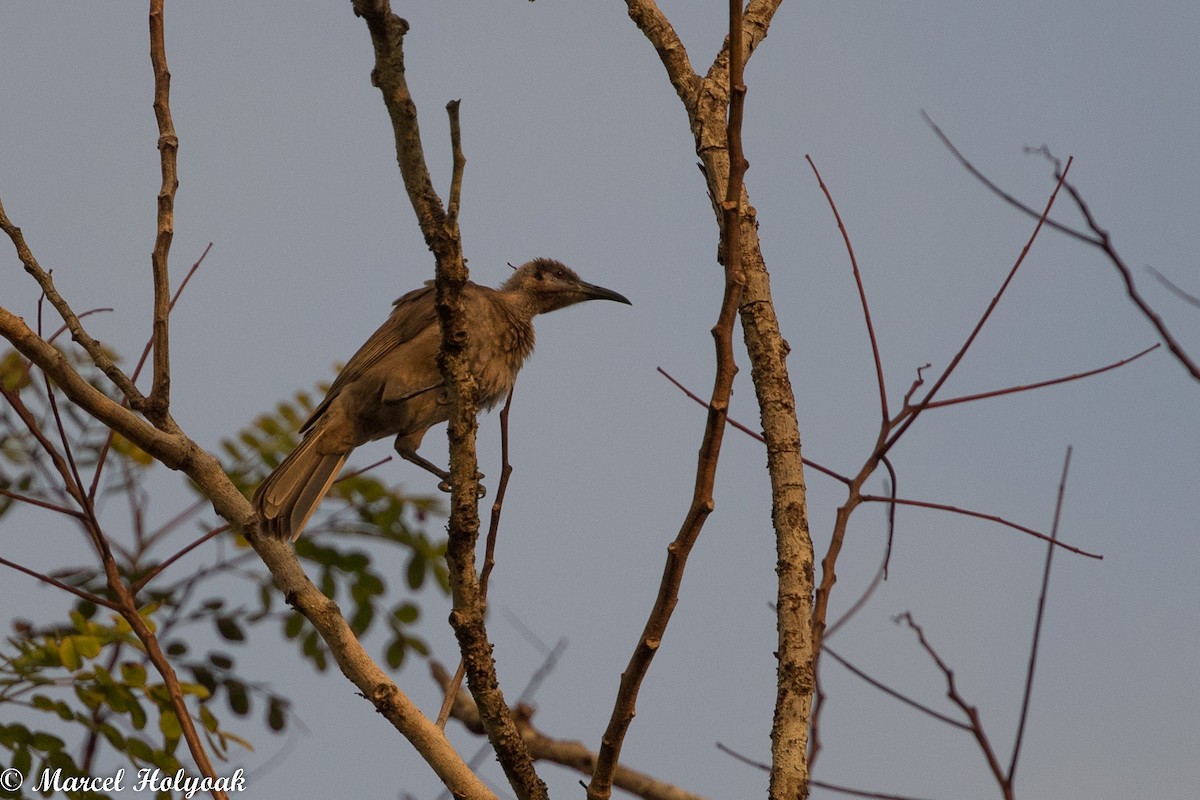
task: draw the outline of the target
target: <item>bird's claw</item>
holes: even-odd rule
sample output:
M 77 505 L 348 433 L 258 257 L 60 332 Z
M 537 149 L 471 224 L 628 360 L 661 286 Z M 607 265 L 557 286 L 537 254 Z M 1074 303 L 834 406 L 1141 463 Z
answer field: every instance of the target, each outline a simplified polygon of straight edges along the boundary
M 440 491 L 448 493 L 451 492 L 451 485 L 449 481 L 445 479 L 439 482 L 438 487 Z M 483 499 L 487 494 L 486 487 L 481 483 L 478 484 L 477 499 Z M 485 477 L 483 473 L 477 472 L 476 475 L 477 480 Z

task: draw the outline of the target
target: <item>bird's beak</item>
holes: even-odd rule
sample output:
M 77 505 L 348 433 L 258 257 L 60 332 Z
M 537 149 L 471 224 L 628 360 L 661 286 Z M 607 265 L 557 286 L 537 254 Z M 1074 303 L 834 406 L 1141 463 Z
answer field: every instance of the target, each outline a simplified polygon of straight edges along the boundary
M 632 305 L 631 301 L 621 294 L 609 289 L 596 285 L 580 281 L 578 287 L 588 300 L 595 299 L 603 299 L 623 303 L 628 305 Z

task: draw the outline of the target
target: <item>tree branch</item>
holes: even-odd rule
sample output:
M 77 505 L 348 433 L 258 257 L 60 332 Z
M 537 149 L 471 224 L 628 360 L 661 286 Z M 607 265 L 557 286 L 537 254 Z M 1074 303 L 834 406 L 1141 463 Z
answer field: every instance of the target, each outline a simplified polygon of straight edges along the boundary
M 451 505 L 447 554 L 453 604 L 450 620 L 463 656 L 470 689 L 480 710 L 488 735 L 511 786 L 521 800 L 540 800 L 547 795 L 500 690 L 485 625 L 483 599 L 475 567 L 475 548 L 479 532 L 477 460 L 475 442 L 477 427 L 476 383 L 465 352 L 469 336 L 461 295 L 468 274 L 455 221 L 452 225 L 432 184 L 423 152 L 415 104 L 405 78 L 403 39 L 408 30 L 407 22 L 392 14 L 388 0 L 354 0 L 354 12 L 365 20 L 373 43 L 376 63 L 371 80 L 381 91 L 391 119 L 401 173 L 420 228 L 436 261 L 435 302 L 442 333 L 438 362 L 449 394 L 451 417 L 449 421 Z M 451 194 L 456 195 L 461 184 L 461 151 L 457 128 L 457 105 L 449 109 L 457 156 Z
M 532 708 L 518 705 L 517 723 L 529 751 L 535 759 L 547 761 L 575 770 L 584 775 L 591 775 L 598 757 L 580 741 L 557 739 L 544 734 L 532 725 Z M 703 797 L 619 764 L 613 774 L 613 786 L 647 800 L 705 800 Z M 451 700 L 451 715 L 473 733 L 481 736 L 484 732 L 477 707 L 467 693 L 459 688 L 450 674 L 434 660 L 430 665 L 431 674 Z
M 178 187 L 177 166 L 178 139 L 173 124 L 169 101 L 170 79 L 165 50 L 164 0 L 151 0 L 149 18 L 151 59 L 154 76 L 154 109 L 159 131 L 158 147 L 160 154 L 162 180 L 157 202 L 157 231 L 152 255 L 153 295 L 153 339 L 154 345 L 153 382 L 146 409 L 147 416 L 159 427 L 167 425 L 170 399 L 169 326 L 171 297 L 168 258 L 174 230 L 173 216 L 175 194 Z

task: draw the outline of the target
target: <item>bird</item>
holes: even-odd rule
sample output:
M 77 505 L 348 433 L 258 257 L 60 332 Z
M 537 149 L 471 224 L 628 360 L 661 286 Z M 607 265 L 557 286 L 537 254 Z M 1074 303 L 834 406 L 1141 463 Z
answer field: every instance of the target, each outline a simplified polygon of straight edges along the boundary
M 438 487 L 448 492 L 450 474 L 416 452 L 429 428 L 450 418 L 448 393 L 437 362 L 442 336 L 435 307 L 434 281 L 397 299 L 389 317 L 347 362 L 299 432 L 304 436 L 294 450 L 261 482 L 253 497 L 260 532 L 270 538 L 295 541 L 334 482 L 349 453 L 364 443 L 394 436 L 397 454 L 442 479 Z M 533 317 L 586 301 L 602 299 L 632 305 L 624 295 L 584 281 L 568 266 L 550 258 L 537 258 L 521 265 L 496 289 L 468 282 L 461 289 L 468 327 L 467 356 L 476 384 L 476 407 L 489 410 L 506 397 L 535 345 Z

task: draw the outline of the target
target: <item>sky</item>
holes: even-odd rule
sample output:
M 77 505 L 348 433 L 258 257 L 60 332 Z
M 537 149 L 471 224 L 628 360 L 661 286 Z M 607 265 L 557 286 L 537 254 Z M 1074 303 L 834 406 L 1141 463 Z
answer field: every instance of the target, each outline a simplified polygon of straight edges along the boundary
M 923 110 L 996 182 L 1037 208 L 1053 189 L 1052 168 L 1028 146 L 1075 158 L 1070 176 L 1133 269 L 1139 286 L 1192 357 L 1200 356 L 1200 312 L 1154 281 L 1146 265 L 1200 295 L 1200 186 L 1199 6 L 1187 0 L 969 4 L 935 1 L 784 4 L 746 72 L 746 176 L 789 355 L 805 457 L 852 474 L 876 439 L 879 401 L 866 333 L 841 235 L 804 158 L 810 154 L 833 193 L 861 266 L 894 410 L 923 364 L 943 369 L 979 317 L 1034 228 L 962 170 L 920 117 Z M 514 698 L 545 658 L 538 642 L 568 644 L 535 698 L 540 730 L 597 747 L 622 672 L 653 601 L 666 551 L 686 512 L 705 415 L 655 371 L 660 366 L 701 395 L 712 385 L 711 328 L 721 301 L 716 232 L 684 113 L 654 52 L 617 3 L 508 2 L 394 3 L 410 23 L 406 62 L 434 182 L 444 193 L 451 168 L 444 103 L 459 98 L 467 163 L 460 222 L 473 279 L 493 286 L 529 257 L 556 257 L 634 304 L 587 304 L 538 319 L 539 348 L 518 382 L 512 415 L 513 468 L 490 597 L 499 676 Z M 169 3 L 166 38 L 180 151 L 172 280 L 214 244 L 172 317 L 175 419 L 210 449 L 279 400 L 329 377 L 388 314 L 390 300 L 431 277 L 433 267 L 399 180 L 390 123 L 371 80 L 372 45 L 349 3 Z M 1200 385 L 1162 350 L 1091 380 L 928 412 L 892 452 L 901 496 L 971 508 L 1048 531 L 1067 447 L 1073 448 L 1059 536 L 1104 558 L 1056 555 L 1017 790 L 1019 798 L 1194 797 L 1200 654 Z M 127 355 L 141 350 L 150 322 L 149 260 L 159 179 L 145 8 L 137 4 L 6 4 L 0 7 L 0 199 L 74 308 L 113 307 L 87 320 L 92 333 Z M 629 765 L 709 797 L 762 797 L 767 776 L 717 750 L 716 743 L 765 762 L 774 696 L 774 548 L 764 450 L 755 440 L 727 432 L 711 516 L 689 561 L 679 606 L 643 689 L 623 755 Z M 949 715 L 944 679 L 895 616 L 910 611 L 947 662 L 1007 761 L 1016 725 L 1044 554 L 1041 543 L 994 524 L 910 507 L 899 512 L 889 579 L 830 644 L 864 670 Z M 951 397 L 1074 374 L 1127 357 L 1158 340 L 1098 251 L 1045 231 L 944 394 Z M 257 750 L 243 758 L 255 796 L 439 797 L 435 776 L 337 673 L 320 674 L 269 635 L 237 655 L 246 675 L 292 697 L 302 728 L 281 739 L 244 722 Z M 945 799 L 999 796 L 971 737 L 921 717 L 826 661 L 818 779 L 878 791 Z M 838 568 L 834 616 L 857 600 L 883 557 L 884 512 L 872 506 L 856 511 Z M 49 571 L 79 542 L 30 510 L 0 519 L 0 554 Z M 662 2 L 701 72 L 724 37 L 723 3 Z M 0 248 L 0 305 L 32 319 L 38 292 L 9 247 Z M 13 572 L 0 580 L 5 623 L 66 602 Z M 810 520 L 819 558 L 844 489 L 810 470 Z M 456 659 L 444 598 L 422 594 L 423 633 L 441 662 Z M 749 365 L 741 348 L 731 416 L 757 427 Z M 396 679 L 431 714 L 439 699 L 422 665 L 410 662 Z M 414 492 L 436 492 L 431 476 L 392 461 L 377 474 Z M 496 415 L 481 420 L 481 470 L 499 474 Z M 552 797 L 580 792 L 574 772 L 543 766 Z M 469 756 L 481 742 L 452 724 L 452 740 Z M 444 438 L 436 428 L 422 452 L 444 460 Z M 510 797 L 498 768 L 484 757 L 486 779 Z M 169 487 L 151 512 L 164 520 L 174 512 Z M 389 451 L 383 442 L 354 456 L 360 466 Z M 1080 222 L 1062 197 L 1055 218 Z

